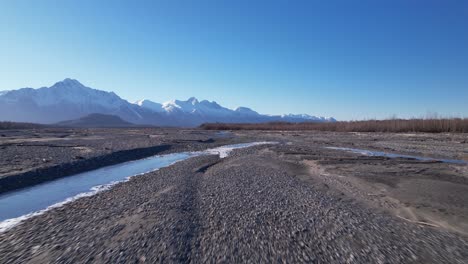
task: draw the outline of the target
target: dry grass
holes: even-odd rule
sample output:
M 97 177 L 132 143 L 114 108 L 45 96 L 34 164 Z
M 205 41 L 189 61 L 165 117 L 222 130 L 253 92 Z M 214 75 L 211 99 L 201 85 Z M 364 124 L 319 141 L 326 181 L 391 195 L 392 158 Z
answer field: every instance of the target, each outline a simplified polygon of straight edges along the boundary
M 444 133 L 448 132 L 455 133 L 468 133 L 468 118 L 451 118 L 449 119 L 402 119 L 380 120 L 354 121 L 347 121 L 328 123 L 292 123 L 280 122 L 266 123 L 244 124 L 234 123 L 230 124 L 226 123 L 209 123 L 201 125 L 201 129 L 212 130 L 313 130 L 326 131 L 349 132 L 395 132 L 400 133 L 415 132 L 438 133 Z

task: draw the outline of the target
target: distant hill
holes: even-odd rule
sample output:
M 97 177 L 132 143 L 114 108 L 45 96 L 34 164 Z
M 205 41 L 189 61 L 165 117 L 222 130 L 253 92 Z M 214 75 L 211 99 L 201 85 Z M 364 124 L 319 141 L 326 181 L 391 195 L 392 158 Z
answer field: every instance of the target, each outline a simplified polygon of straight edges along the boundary
M 56 126 L 67 127 L 72 127 L 103 128 L 128 127 L 132 127 L 137 125 L 131 123 L 124 120 L 118 116 L 104 114 L 94 113 L 85 116 L 81 118 L 72 120 L 64 121 L 55 124 Z
M 0 122 L 0 130 L 5 129 L 30 129 L 41 128 L 45 127 L 45 125 L 32 123 L 28 123 L 12 122 L 7 121 L 5 122 Z

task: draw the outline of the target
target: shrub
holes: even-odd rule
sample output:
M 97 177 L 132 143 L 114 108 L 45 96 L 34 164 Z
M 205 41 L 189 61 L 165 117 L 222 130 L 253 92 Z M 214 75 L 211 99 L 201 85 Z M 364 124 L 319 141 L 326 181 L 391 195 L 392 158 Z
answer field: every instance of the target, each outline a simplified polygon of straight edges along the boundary
M 395 132 L 400 133 L 415 132 L 438 133 L 468 133 L 468 118 L 458 118 L 442 119 L 432 118 L 430 119 L 401 119 L 379 120 L 353 121 L 345 121 L 326 123 L 314 123 L 310 122 L 298 123 L 276 122 L 264 123 L 207 123 L 200 126 L 202 129 L 211 130 L 300 130 L 334 131 L 339 132 Z

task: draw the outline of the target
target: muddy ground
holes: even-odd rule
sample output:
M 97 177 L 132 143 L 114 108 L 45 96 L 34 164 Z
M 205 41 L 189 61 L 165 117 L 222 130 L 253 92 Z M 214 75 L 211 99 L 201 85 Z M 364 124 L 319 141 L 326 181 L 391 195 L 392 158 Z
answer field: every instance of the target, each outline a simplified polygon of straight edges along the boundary
M 468 165 L 399 158 L 370 157 L 324 147 L 349 147 L 436 158 L 468 160 L 468 136 L 461 134 L 416 134 L 241 131 L 226 135 L 211 131 L 164 129 L 102 129 L 84 130 L 46 129 L 40 130 L 0 131 L 0 177 L 16 177 L 28 172 L 95 158 L 130 150 L 127 159 L 152 154 L 141 150 L 166 145 L 168 149 L 154 149 L 155 154 L 200 149 L 233 143 L 269 140 L 279 144 L 259 146 L 236 151 L 229 157 L 204 156 L 190 159 L 117 185 L 111 189 L 91 197 L 86 197 L 28 220 L 0 235 L 0 263 L 127 263 L 131 262 L 196 263 L 209 262 L 246 263 L 296 262 L 313 263 L 467 263 L 468 256 Z M 92 168 L 83 165 L 82 170 Z

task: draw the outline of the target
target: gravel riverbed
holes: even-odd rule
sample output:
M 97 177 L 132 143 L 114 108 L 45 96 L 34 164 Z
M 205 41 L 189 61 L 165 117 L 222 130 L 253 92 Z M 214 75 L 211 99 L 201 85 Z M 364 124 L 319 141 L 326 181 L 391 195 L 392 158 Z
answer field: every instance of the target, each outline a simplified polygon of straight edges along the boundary
M 221 159 L 215 155 L 195 157 L 138 177 L 90 197 L 85 197 L 27 220 L 0 235 L 0 263 L 219 263 L 468 263 L 468 236 L 463 235 L 463 225 L 456 225 L 456 230 L 442 226 L 422 224 L 401 217 L 394 206 L 414 207 L 416 214 L 423 215 L 424 208 L 415 208 L 420 201 L 408 194 L 416 191 L 404 181 L 405 177 L 426 181 L 440 175 L 439 181 L 453 184 L 459 188 L 465 188 L 465 166 L 434 163 L 424 163 L 408 160 L 376 158 L 369 159 L 355 154 L 324 149 L 327 145 L 370 147 L 375 149 L 392 144 L 395 152 L 399 141 L 384 135 L 374 135 L 376 141 L 351 134 L 341 134 L 334 138 L 325 133 L 284 134 L 278 133 L 251 133 L 237 132 L 235 139 L 222 139 L 209 143 L 195 143 L 198 149 L 203 144 L 215 145 L 225 143 L 267 140 L 280 142 L 275 145 L 262 145 L 234 151 L 228 157 Z M 445 142 L 446 148 L 438 153 L 446 157 L 458 156 L 458 144 Z M 466 205 L 447 207 L 452 214 L 464 220 Z M 367 192 L 384 185 L 386 191 L 376 196 L 368 196 Z M 207 140 L 213 137 L 200 132 L 195 140 Z M 444 193 L 437 196 L 440 201 L 435 207 L 444 205 Z M 412 151 L 424 154 L 425 149 L 414 147 Z M 464 200 L 466 195 L 460 192 L 455 199 Z M 394 176 L 386 181 L 379 178 L 386 175 Z M 437 211 L 432 216 L 444 217 L 443 213 Z M 436 200 L 431 195 L 424 202 Z M 389 201 L 386 208 L 383 201 Z

